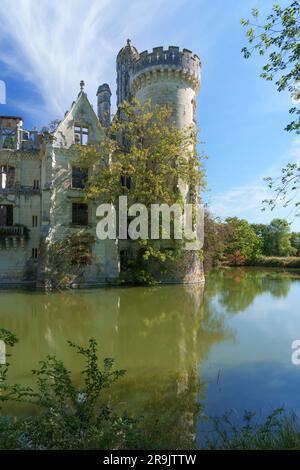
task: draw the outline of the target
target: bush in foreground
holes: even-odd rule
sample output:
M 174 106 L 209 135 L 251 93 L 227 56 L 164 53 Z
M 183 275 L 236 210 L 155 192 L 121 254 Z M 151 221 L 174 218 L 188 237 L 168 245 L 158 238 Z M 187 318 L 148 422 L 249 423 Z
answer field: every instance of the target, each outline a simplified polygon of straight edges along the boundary
M 7 384 L 8 365 L 0 365 L 0 402 L 18 402 L 28 404 L 36 408 L 36 413 L 32 416 L 15 420 L 10 417 L 0 417 L 0 449 L 122 449 L 131 448 L 136 438 L 137 421 L 125 415 L 119 415 L 112 410 L 104 393 L 119 378 L 126 372 L 122 370 L 114 370 L 113 359 L 108 358 L 104 359 L 102 370 L 99 368 L 96 341 L 91 339 L 87 348 L 79 347 L 70 342 L 68 344 L 84 357 L 85 363 L 82 386 L 77 387 L 71 380 L 71 372 L 64 366 L 63 362 L 49 356 L 45 361 L 41 361 L 39 369 L 32 371 L 36 378 L 36 388 Z M 6 341 L 9 334 L 6 330 L 0 330 L 0 339 L 5 335 Z M 12 345 L 16 342 L 16 338 L 12 335 L 8 344 Z

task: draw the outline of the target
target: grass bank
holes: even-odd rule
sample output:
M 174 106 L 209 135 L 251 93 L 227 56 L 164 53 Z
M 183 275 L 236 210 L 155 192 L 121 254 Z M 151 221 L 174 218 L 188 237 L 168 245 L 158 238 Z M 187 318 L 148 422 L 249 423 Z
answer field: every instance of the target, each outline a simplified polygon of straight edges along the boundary
M 247 265 L 265 267 L 275 267 L 291 269 L 300 269 L 300 257 L 267 257 L 263 256 L 258 258 L 254 261 Z

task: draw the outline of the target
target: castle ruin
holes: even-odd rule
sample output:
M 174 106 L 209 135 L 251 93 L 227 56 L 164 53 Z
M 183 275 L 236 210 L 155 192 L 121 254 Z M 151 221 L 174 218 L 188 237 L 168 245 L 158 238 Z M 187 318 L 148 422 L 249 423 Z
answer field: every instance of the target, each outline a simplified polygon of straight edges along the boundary
M 43 133 L 24 129 L 21 116 L 0 116 L 0 286 L 43 286 L 48 268 L 46 252 L 48 244 L 55 240 L 62 240 L 83 229 L 94 235 L 96 231 L 97 219 L 96 214 L 97 202 L 84 203 L 84 188 L 81 174 L 76 164 L 76 145 L 97 144 L 110 123 L 111 115 L 111 91 L 108 84 L 100 85 L 97 92 L 97 115 L 88 99 L 82 82 L 78 96 L 53 133 Z M 136 98 L 143 104 L 149 97 L 152 103 L 161 105 L 168 104 L 173 107 L 176 126 L 181 128 L 195 123 L 196 98 L 200 85 L 200 59 L 189 50 L 171 46 L 167 49 L 156 47 L 150 52 L 146 51 L 139 53 L 129 39 L 117 56 L 117 106 L 125 100 Z M 98 286 L 113 283 L 120 275 L 121 268 L 120 257 L 124 246 L 117 240 L 96 240 L 92 249 L 96 261 L 86 267 L 82 281 L 82 286 Z M 194 260 L 179 273 L 163 278 L 161 282 L 181 282 L 185 283 L 202 282 L 204 278 L 202 264 L 195 255 Z M 188 187 L 183 186 L 181 189 L 185 198 Z

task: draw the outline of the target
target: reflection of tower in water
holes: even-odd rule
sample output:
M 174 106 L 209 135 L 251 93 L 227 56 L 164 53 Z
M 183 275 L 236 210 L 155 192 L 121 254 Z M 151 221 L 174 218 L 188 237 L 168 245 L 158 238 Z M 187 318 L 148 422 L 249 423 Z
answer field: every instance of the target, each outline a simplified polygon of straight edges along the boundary
M 211 319 L 211 315 L 204 308 L 203 287 L 195 285 L 193 286 L 172 286 L 149 289 L 135 289 L 134 304 L 129 301 L 130 291 L 124 290 L 120 295 L 119 332 L 117 358 L 126 357 L 127 374 L 118 390 L 117 400 L 126 403 L 134 412 L 144 416 L 144 424 L 147 440 L 153 441 L 153 446 L 164 448 L 180 448 L 192 445 L 195 434 L 199 395 L 205 391 L 205 383 L 201 382 L 200 367 L 213 344 L 224 340 L 224 326 L 222 320 Z M 130 328 L 133 317 L 135 328 Z

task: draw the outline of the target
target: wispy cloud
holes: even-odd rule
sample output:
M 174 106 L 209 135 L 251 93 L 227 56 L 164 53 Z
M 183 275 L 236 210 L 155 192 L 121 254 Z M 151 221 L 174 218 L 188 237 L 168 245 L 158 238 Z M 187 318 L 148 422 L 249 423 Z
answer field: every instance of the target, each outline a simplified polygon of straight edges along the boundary
M 287 154 L 275 165 L 264 171 L 264 175 L 261 175 L 247 185 L 240 186 L 236 186 L 229 190 L 222 193 L 216 194 L 209 199 L 209 206 L 212 213 L 223 218 L 230 216 L 235 216 L 247 218 L 252 222 L 256 221 L 258 222 L 275 217 L 284 217 L 290 219 L 294 226 L 299 226 L 299 220 L 293 220 L 293 211 L 285 208 L 280 203 L 273 212 L 262 213 L 262 200 L 273 197 L 274 193 L 268 189 L 267 185 L 263 180 L 264 176 L 279 177 L 281 168 L 289 162 L 300 164 L 300 138 L 295 138 Z
M 0 19 L 1 26 L 0 35 L 1 62 L 5 65 L 5 73 L 12 74 L 31 84 L 33 88 L 41 97 L 41 102 L 34 112 L 40 115 L 44 113 L 51 118 L 62 116 L 73 100 L 79 86 L 79 80 L 84 79 L 87 83 L 87 93 L 94 100 L 97 87 L 102 81 L 109 81 L 113 88 L 115 84 L 115 55 L 125 42 L 128 36 L 135 39 L 163 12 L 170 6 L 168 0 L 146 0 L 142 2 L 135 0 L 126 3 L 122 0 L 64 0 L 57 1 L 49 0 L 1 0 Z M 28 107 L 28 102 L 24 101 L 19 107 Z M 180 0 L 175 0 L 173 9 L 180 4 Z

